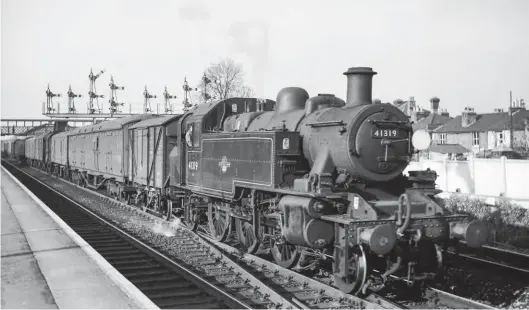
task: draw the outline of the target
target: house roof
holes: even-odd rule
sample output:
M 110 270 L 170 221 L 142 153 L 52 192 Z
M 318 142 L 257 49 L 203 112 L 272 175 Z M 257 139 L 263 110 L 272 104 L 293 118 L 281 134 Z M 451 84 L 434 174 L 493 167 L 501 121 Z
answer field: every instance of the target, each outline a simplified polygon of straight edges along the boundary
M 399 104 L 392 104 L 399 109 L 408 116 L 412 116 L 410 115 L 410 111 L 414 111 L 416 108 L 415 104 L 414 106 L 413 104 L 412 109 L 410 109 L 410 105 L 412 105 L 412 102 L 408 101 L 405 101 Z M 425 114 L 431 114 L 430 110 L 422 109 L 421 110 L 420 112 L 422 112 Z
M 421 119 L 417 122 L 412 125 L 414 130 L 420 130 L 418 129 L 427 130 L 433 130 L 452 120 L 452 118 L 448 116 L 441 115 L 441 114 L 432 113 L 427 116 L 426 117 Z
M 524 130 L 525 128 L 525 120 L 528 119 L 529 121 L 529 111 L 527 110 L 518 110 L 513 113 L 513 117 L 512 124 L 514 130 Z M 510 119 L 508 115 L 508 113 L 503 120 L 491 126 L 488 130 L 493 131 L 497 131 L 508 130 L 511 128 Z
M 496 113 L 478 114 L 475 122 L 467 127 L 462 127 L 461 115 L 444 124 L 443 126 L 435 130 L 436 133 L 452 133 L 475 132 L 498 131 L 506 130 L 510 129 L 510 118 L 508 112 L 504 112 L 500 113 Z M 525 110 L 518 110 L 513 115 L 513 128 L 516 130 L 524 130 L 525 126 L 525 119 L 529 119 L 529 111 Z
M 427 150 L 427 151 L 432 152 L 446 154 L 459 154 L 468 153 L 471 151 L 466 148 L 458 144 L 432 144 Z
M 476 121 L 467 127 L 462 127 L 462 116 L 460 115 L 449 121 L 442 126 L 434 130 L 434 132 L 439 133 L 453 133 L 476 132 L 482 132 L 489 131 L 492 126 L 508 118 L 508 113 L 504 112 L 505 113 L 496 113 L 478 114 L 476 117 Z

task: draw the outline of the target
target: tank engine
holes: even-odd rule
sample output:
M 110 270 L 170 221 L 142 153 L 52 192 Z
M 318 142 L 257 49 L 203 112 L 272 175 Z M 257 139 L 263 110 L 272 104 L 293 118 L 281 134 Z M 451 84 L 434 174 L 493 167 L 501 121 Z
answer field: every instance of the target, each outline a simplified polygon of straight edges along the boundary
M 212 105 L 199 107 L 187 121 L 188 168 L 186 181 L 173 185 L 188 189 L 194 197 L 180 203 L 185 221 L 195 228 L 207 218 L 211 235 L 221 241 L 225 240 L 234 223 L 238 240 L 250 252 L 255 252 L 263 244 L 268 245 L 276 263 L 289 268 L 299 263 L 302 256 L 332 257 L 335 284 L 345 293 L 357 293 L 373 284 L 386 282 L 391 277 L 405 279 L 410 283 L 435 276 L 442 264 L 442 246 L 462 239 L 472 246 L 479 247 L 486 241 L 487 229 L 480 221 L 469 222 L 466 216 L 449 213 L 434 202 L 436 174 L 432 171 L 411 171 L 406 178 L 403 173 L 416 149 L 425 150 L 430 144 L 429 134 L 423 131 L 414 132 L 407 116 L 392 104 L 372 104 L 372 78 L 376 73 L 370 68 L 360 67 L 347 70 L 347 101 L 325 93 L 311 98 L 304 89 L 296 87 L 283 88 L 279 93 L 274 107 L 258 102 L 225 101 L 217 103 L 223 112 L 212 112 Z M 202 132 L 198 138 L 190 125 L 201 119 Z M 204 124 L 214 125 L 208 130 Z
M 407 176 L 402 175 L 416 150 L 426 150 L 430 144 L 429 133 L 422 131 L 414 132 L 407 116 L 392 104 L 372 104 L 372 78 L 376 73 L 370 68 L 350 68 L 347 72 L 347 101 L 325 93 L 311 98 L 303 88 L 289 87 L 278 92 L 276 101 L 253 98 L 231 98 L 202 104 L 192 111 L 177 115 L 137 115 L 60 133 L 56 131 L 26 140 L 25 155 L 28 163 L 83 186 L 97 190 L 105 187 L 110 195 L 170 219 L 176 215 L 193 230 L 203 229 L 223 243 L 234 230 L 238 242 L 251 254 L 261 249 L 269 251 L 277 264 L 287 268 L 309 268 L 316 263 L 331 261 L 336 286 L 346 293 L 355 293 L 381 286 L 390 279 L 404 279 L 409 283 L 435 276 L 443 262 L 443 246 L 463 240 L 471 247 L 480 247 L 486 240 L 488 232 L 483 222 L 470 220 L 467 216 L 447 212 L 433 200 L 438 191 L 435 186 L 436 174 L 432 171 L 409 171 Z

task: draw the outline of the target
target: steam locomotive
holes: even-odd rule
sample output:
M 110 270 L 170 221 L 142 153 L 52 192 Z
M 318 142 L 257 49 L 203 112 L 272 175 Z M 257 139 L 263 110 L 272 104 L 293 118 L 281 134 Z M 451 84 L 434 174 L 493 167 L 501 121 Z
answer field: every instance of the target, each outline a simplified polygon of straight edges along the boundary
M 299 267 L 307 257 L 331 260 L 335 285 L 345 293 L 358 293 L 396 278 L 412 282 L 434 277 L 443 265 L 443 247 L 463 240 L 471 247 L 481 247 L 489 234 L 483 222 L 470 220 L 464 215 L 448 213 L 432 199 L 439 191 L 435 186 L 435 171 L 410 171 L 408 176 L 402 175 L 416 150 L 424 150 L 431 144 L 429 133 L 422 131 L 413 132 L 408 116 L 391 104 L 372 104 L 372 79 L 376 72 L 367 67 L 354 67 L 347 70 L 347 101 L 327 93 L 311 97 L 303 88 L 289 87 L 278 92 L 276 101 L 253 98 L 231 98 L 199 105 L 192 111 L 179 115 L 141 115 L 109 121 L 68 131 L 29 138 L 25 142 L 26 159 L 29 164 L 94 190 L 105 189 L 117 199 L 138 205 L 167 219 L 178 217 L 192 230 L 206 229 L 215 240 L 223 242 L 234 232 L 239 243 L 248 253 L 255 253 L 260 249 L 267 248 L 276 263 L 287 268 Z

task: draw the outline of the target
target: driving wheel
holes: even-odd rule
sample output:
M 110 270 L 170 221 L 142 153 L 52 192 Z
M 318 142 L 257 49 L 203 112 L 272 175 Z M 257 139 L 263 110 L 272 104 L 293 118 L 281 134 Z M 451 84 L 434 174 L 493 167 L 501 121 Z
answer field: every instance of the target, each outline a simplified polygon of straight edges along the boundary
M 366 281 L 368 272 L 367 259 L 363 247 L 361 245 L 348 249 L 353 253 L 350 253 L 351 257 L 346 265 L 349 270 L 349 275 L 345 277 L 342 277 L 335 274 L 334 277 L 335 286 L 343 292 L 346 293 L 356 294 L 360 293 Z M 335 254 L 340 254 L 334 257 L 339 261 L 335 261 L 335 265 L 341 266 L 342 261 L 344 258 L 342 254 L 342 250 L 338 248 L 335 248 Z M 336 253 L 337 250 L 340 253 Z
M 223 243 L 231 232 L 231 217 L 229 213 L 221 209 L 220 205 L 216 203 L 208 203 L 208 217 L 210 232 L 211 236 L 216 240 Z

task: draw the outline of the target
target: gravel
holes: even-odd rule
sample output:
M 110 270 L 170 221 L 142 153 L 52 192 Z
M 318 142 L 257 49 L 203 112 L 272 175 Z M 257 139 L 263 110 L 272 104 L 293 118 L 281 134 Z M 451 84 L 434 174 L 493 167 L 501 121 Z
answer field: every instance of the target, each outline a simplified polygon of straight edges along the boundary
M 133 211 L 129 208 L 113 202 L 106 198 L 99 197 L 66 182 L 30 168 L 23 168 L 24 171 L 40 180 L 113 223 L 157 247 L 186 265 L 193 265 L 193 259 L 185 257 L 179 249 L 178 244 L 170 238 L 176 234 L 180 224 L 178 220 L 168 223 L 161 220 L 156 221 L 145 216 L 141 210 Z M 528 281 L 522 281 L 515 279 L 505 279 L 505 275 L 495 274 L 487 270 L 480 270 L 470 264 L 462 264 L 456 267 L 446 267 L 445 273 L 442 280 L 437 283 L 435 287 L 457 295 L 493 305 L 497 307 L 522 309 L 529 308 L 529 290 Z M 326 279 L 325 275 L 319 276 Z M 190 233 L 190 238 L 194 237 Z
M 478 269 L 470 263 L 462 263 L 456 267 L 450 266 L 445 268 L 445 273 L 442 280 L 436 283 L 435 287 L 454 294 L 460 296 L 491 305 L 501 307 L 509 306 L 527 287 L 527 281 L 522 281 L 511 278 L 507 280 L 505 276 L 490 270 L 486 270 Z

